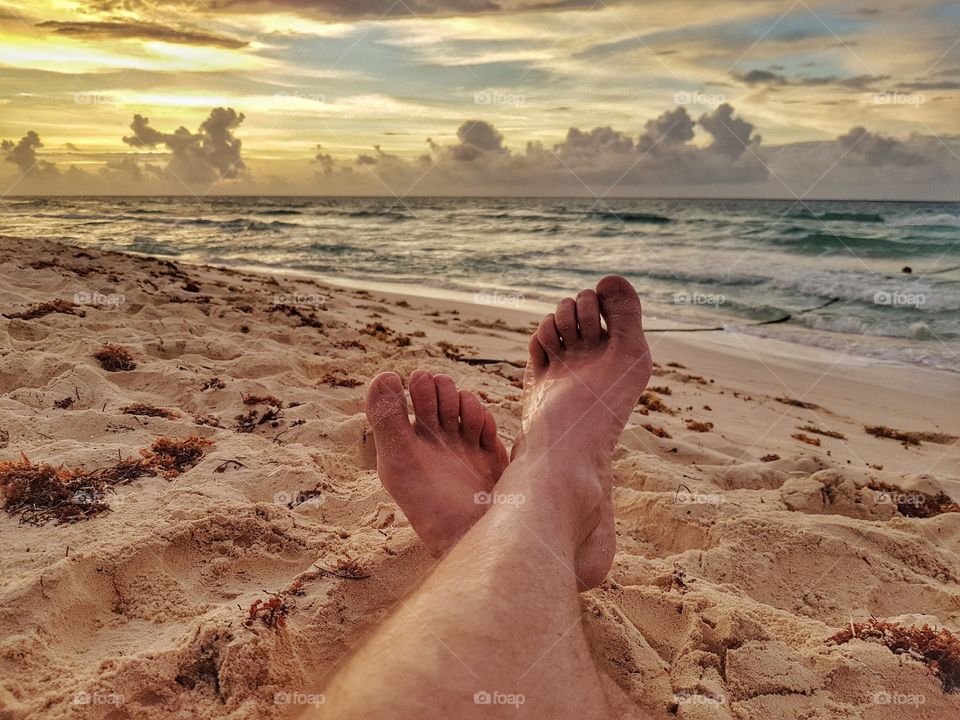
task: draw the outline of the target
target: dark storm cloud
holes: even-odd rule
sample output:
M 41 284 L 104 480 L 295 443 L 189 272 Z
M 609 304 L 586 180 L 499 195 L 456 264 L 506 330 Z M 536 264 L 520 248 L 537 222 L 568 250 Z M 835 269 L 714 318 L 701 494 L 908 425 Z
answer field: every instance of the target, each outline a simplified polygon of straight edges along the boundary
M 6 140 L 0 141 L 0 151 L 5 154 L 5 161 L 12 163 L 18 168 L 21 175 L 25 176 L 29 175 L 33 176 L 40 175 L 54 176 L 60 174 L 55 165 L 38 157 L 37 150 L 44 147 L 36 131 L 30 130 L 17 142 Z
M 149 124 L 149 119 L 139 114 L 135 115 L 130 126 L 133 134 L 122 139 L 126 144 L 137 148 L 165 146 L 172 155 L 164 170 L 184 183 L 208 183 L 220 180 L 237 178 L 246 170 L 241 155 L 242 141 L 232 134 L 244 120 L 244 115 L 231 108 L 214 108 L 195 134 L 182 126 L 172 133 L 165 133 L 156 129 Z
M 51 20 L 37 23 L 37 27 L 47 29 L 57 34 L 77 37 L 101 39 L 106 38 L 128 39 L 133 38 L 181 44 L 217 46 L 232 49 L 244 47 L 249 43 L 238 39 L 199 30 L 181 29 L 149 22 L 109 21 L 67 22 Z

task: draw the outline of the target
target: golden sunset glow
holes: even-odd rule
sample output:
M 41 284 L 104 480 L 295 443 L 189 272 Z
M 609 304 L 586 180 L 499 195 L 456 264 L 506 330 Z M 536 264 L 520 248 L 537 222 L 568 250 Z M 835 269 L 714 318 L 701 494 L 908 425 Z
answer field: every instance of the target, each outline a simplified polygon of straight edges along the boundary
M 135 0 L 122 4 L 102 2 L 0 2 L 0 132 L 9 162 L 0 163 L 2 188 L 16 182 L 20 192 L 117 192 L 130 186 L 109 169 L 119 163 L 160 162 L 174 150 L 166 143 L 124 142 L 137 115 L 162 134 L 197 131 L 216 107 L 231 108 L 239 118 L 228 132 L 241 141 L 244 172 L 220 179 L 216 192 L 262 192 L 268 177 L 300 192 L 366 191 L 383 180 L 400 194 L 421 173 L 425 155 L 441 170 L 438 188 L 483 181 L 485 193 L 499 191 L 492 176 L 525 168 L 513 185 L 533 184 L 539 193 L 557 167 L 530 172 L 542 153 L 562 155 L 567 134 L 608 127 L 643 146 L 646 124 L 660 117 L 694 123 L 694 135 L 682 141 L 695 149 L 718 144 L 716 132 L 730 132 L 744 144 L 743 152 L 725 154 L 741 165 L 754 159 L 768 168 L 764 178 L 732 169 L 730 178 L 741 190 L 762 194 L 805 191 L 833 163 L 861 167 L 843 183 L 874 182 L 879 196 L 894 190 L 868 168 L 887 161 L 909 169 L 913 183 L 948 195 L 956 189 L 960 151 L 960 55 L 958 6 L 933 0 L 916 4 L 782 3 L 540 3 L 534 11 L 515 1 L 474 15 L 471 3 L 422 2 L 398 6 L 376 0 L 355 3 L 229 2 L 216 10 L 182 1 Z M 463 166 L 441 167 L 464 141 L 465 124 L 480 122 L 502 140 L 479 149 L 513 159 L 485 172 L 466 173 Z M 867 131 L 850 158 L 842 159 L 845 135 L 858 126 Z M 587 175 L 615 179 L 632 164 L 622 159 Z M 726 104 L 734 111 L 712 121 L 713 134 L 699 121 Z M 145 179 L 142 193 L 166 191 L 160 176 Z M 734 118 L 750 125 L 743 136 L 724 126 Z M 15 157 L 9 154 L 30 131 L 38 134 Z M 68 188 L 62 180 L 72 165 L 90 176 L 74 173 Z M 597 147 L 595 159 L 613 150 Z M 686 115 L 664 115 L 681 107 Z

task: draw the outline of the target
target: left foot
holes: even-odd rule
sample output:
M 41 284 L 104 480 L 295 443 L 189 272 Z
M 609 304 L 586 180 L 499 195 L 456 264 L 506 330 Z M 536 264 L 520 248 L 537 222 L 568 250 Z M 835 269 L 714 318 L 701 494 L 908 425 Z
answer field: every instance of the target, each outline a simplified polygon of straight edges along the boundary
M 377 453 L 377 470 L 384 487 L 396 501 L 433 557 L 444 555 L 489 508 L 484 500 L 493 488 L 509 461 L 506 449 L 498 438 L 495 419 L 472 393 L 458 389 L 450 377 L 418 370 L 411 374 L 409 385 L 416 421 L 410 424 L 402 381 L 395 372 L 380 373 L 370 384 L 367 400 L 367 416 L 373 428 Z

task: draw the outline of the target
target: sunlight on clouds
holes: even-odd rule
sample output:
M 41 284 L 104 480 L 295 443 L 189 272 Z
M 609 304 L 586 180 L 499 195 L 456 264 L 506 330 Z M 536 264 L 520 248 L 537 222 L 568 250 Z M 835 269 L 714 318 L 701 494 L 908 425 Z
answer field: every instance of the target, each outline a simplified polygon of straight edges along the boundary
M 276 62 L 246 53 L 210 47 L 186 46 L 153 41 L 144 42 L 133 40 L 91 43 L 84 43 L 48 36 L 41 44 L 31 37 L 3 35 L 0 39 L 0 63 L 13 67 L 42 70 L 72 74 L 128 69 L 159 72 L 240 70 L 255 71 L 276 66 Z

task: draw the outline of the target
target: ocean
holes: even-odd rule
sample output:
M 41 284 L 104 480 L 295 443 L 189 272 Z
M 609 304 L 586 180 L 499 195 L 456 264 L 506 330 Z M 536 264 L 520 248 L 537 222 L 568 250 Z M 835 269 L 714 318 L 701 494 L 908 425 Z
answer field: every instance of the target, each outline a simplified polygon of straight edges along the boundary
M 640 289 L 649 328 L 758 335 L 833 350 L 837 357 L 914 364 L 960 371 L 960 203 L 725 200 L 344 198 L 260 197 L 195 199 L 190 197 L 36 198 L 0 199 L 0 234 L 42 238 L 199 263 L 311 273 L 340 283 L 399 286 L 412 294 L 441 291 L 474 302 L 507 306 L 541 305 L 591 285 L 604 273 L 622 273 Z

